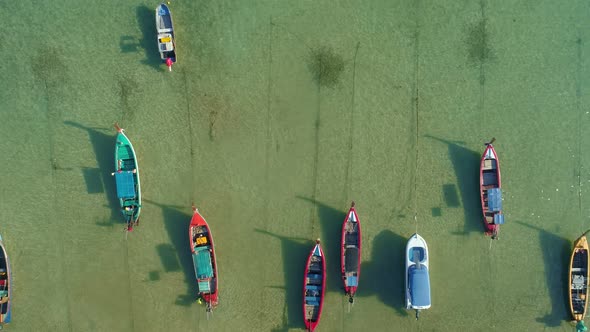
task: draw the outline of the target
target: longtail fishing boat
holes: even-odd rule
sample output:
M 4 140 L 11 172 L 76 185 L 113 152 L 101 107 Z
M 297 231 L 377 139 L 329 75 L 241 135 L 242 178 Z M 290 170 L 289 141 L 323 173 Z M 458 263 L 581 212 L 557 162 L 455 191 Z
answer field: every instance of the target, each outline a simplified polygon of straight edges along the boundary
M 413 309 L 416 311 L 415 315 L 418 320 L 420 311 L 431 307 L 431 297 L 429 271 L 429 258 L 428 247 L 424 239 L 416 233 L 411 236 L 406 247 L 406 265 L 405 282 L 406 304 L 406 309 Z
M 319 238 L 311 251 L 308 257 L 305 269 L 303 291 L 303 311 L 306 329 L 310 332 L 313 332 L 319 323 L 322 311 L 324 299 L 326 283 L 326 264 L 324 255 L 320 243 Z
M 495 140 L 495 138 L 488 143 L 486 143 L 486 147 L 482 156 L 480 163 L 480 196 L 483 220 L 485 228 L 485 234 L 490 235 L 492 239 L 497 239 L 500 225 L 504 223 L 504 215 L 502 212 L 502 202 L 501 181 L 500 164 L 495 150 L 492 144 Z
M 353 201 L 344 221 L 342 226 L 341 243 L 341 272 L 344 285 L 345 293 L 349 298 L 349 302 L 350 304 L 354 303 L 354 296 L 357 290 L 361 268 L 361 227 L 359 219 L 355 209 L 355 202 Z
M 588 307 L 588 281 L 590 268 L 588 256 L 589 250 L 588 242 L 585 233 L 575 241 L 570 260 L 569 271 L 569 303 L 572 316 L 574 320 L 578 322 L 583 321 Z
M 115 167 L 116 171 L 112 174 L 115 178 L 117 192 L 117 196 L 119 200 L 121 211 L 125 219 L 128 231 L 132 231 L 134 225 L 138 225 L 141 209 L 141 190 L 139 176 L 139 171 L 136 154 L 133 146 L 125 134 L 122 128 L 115 124 L 117 134 L 115 148 Z
M 0 235 L 0 330 L 2 326 L 11 322 L 11 311 L 12 293 L 11 272 L 9 260 L 5 247 L 2 240 L 2 238 Z
M 209 226 L 204 218 L 193 205 L 193 214 L 189 228 L 189 237 L 190 245 L 198 288 L 198 299 L 199 303 L 205 302 L 206 306 L 206 310 L 208 314 L 212 312 L 213 308 L 218 305 L 218 295 L 219 291 L 218 274 L 213 238 Z

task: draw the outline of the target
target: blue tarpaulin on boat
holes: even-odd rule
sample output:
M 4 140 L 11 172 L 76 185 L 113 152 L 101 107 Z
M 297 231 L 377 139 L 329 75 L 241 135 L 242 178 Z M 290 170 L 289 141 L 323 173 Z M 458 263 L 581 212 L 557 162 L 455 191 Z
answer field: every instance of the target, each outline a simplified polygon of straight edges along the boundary
M 409 268 L 409 285 L 411 298 L 411 302 L 413 306 L 431 306 L 430 287 L 428 269 L 423 265 L 418 268 L 417 269 L 415 265 Z
M 494 217 L 494 224 L 498 225 L 503 224 L 504 224 L 504 215 L 502 214 L 495 214 Z
M 498 188 L 492 188 L 494 189 L 490 189 L 487 191 L 488 199 L 488 206 L 489 210 L 493 212 L 497 212 L 502 210 L 502 199 L 501 190 Z
M 135 187 L 134 174 L 130 171 L 124 171 L 122 172 L 116 172 L 115 177 L 117 190 L 117 194 L 118 198 L 123 199 L 132 198 L 136 197 L 135 191 Z
M 210 246 L 204 246 L 202 247 L 198 247 L 193 255 L 193 259 L 194 263 L 196 277 L 199 279 L 209 278 L 213 277 L 213 269 L 212 265 L 211 254 L 209 250 Z
M 356 276 L 348 276 L 346 277 L 347 281 L 347 285 L 350 286 L 358 286 L 358 281 Z
M 204 281 L 198 281 L 198 291 L 202 293 L 209 293 L 211 290 L 211 286 L 209 278 L 208 280 Z
M 310 296 L 311 297 L 306 296 L 305 299 L 307 305 L 319 306 L 321 298 L 320 297 Z

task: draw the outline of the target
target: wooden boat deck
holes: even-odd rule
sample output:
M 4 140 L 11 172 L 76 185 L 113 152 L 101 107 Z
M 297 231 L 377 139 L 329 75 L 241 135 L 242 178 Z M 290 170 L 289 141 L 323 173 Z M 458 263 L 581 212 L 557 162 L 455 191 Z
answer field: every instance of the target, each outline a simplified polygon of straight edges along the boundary
M 305 311 L 306 315 L 305 320 L 308 321 L 315 322 L 318 320 L 319 314 L 319 306 L 311 305 L 307 305 L 306 303 L 305 307 Z

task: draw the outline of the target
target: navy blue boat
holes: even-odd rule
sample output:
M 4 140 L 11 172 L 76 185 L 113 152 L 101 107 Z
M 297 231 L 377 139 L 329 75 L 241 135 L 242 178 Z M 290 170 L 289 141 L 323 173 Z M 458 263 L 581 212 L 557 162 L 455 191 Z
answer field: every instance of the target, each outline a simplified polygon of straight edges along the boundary
M 156 23 L 158 46 L 162 62 L 166 64 L 171 72 L 172 64 L 176 63 L 176 52 L 175 37 L 171 13 L 167 5 L 162 3 L 156 9 Z

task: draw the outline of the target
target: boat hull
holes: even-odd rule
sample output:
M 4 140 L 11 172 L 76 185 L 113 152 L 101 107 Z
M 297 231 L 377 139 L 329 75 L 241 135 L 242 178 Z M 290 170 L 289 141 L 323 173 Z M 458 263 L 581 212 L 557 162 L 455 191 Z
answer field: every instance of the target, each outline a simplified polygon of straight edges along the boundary
M 2 240 L 2 238 L 0 235 L 0 328 L 4 325 L 11 322 L 12 310 L 11 304 L 12 300 L 12 278 L 10 264 L 7 252 Z
M 417 233 L 412 235 L 408 241 L 406 248 L 405 292 L 406 300 L 406 308 L 417 310 L 417 315 L 419 310 L 427 309 L 431 307 L 430 290 L 429 265 L 429 258 L 428 247 L 425 240 Z
M 343 223 L 341 241 L 341 272 L 345 293 L 350 297 L 351 301 L 357 290 L 360 278 L 361 266 L 361 250 L 362 246 L 361 239 L 361 225 L 353 203 Z
M 325 294 L 326 276 L 326 264 L 324 254 L 318 239 L 316 244 L 309 254 L 306 265 L 304 277 L 303 292 L 303 308 L 304 322 L 307 330 L 313 332 L 319 323 L 321 316 Z
M 196 208 L 194 211 L 189 228 L 189 240 L 194 267 L 196 280 L 198 288 L 198 295 L 208 306 L 208 310 L 211 310 L 218 305 L 219 283 L 218 270 L 216 262 L 216 253 L 214 245 L 213 238 L 209 225 Z
M 480 161 L 480 200 L 482 211 L 482 219 L 484 224 L 485 234 L 491 236 L 494 240 L 498 236 L 500 225 L 504 223 L 504 216 L 502 210 L 501 187 L 501 179 L 500 164 L 495 150 L 492 144 L 488 143 Z
M 588 242 L 586 236 L 584 235 L 575 241 L 570 259 L 568 284 L 569 286 L 569 301 L 570 311 L 574 320 L 581 321 L 584 319 L 588 305 L 588 284 L 590 267 L 588 258 L 589 248 Z
M 163 64 L 169 59 L 175 64 L 177 60 L 174 27 L 173 26 L 172 16 L 168 6 L 162 3 L 163 4 L 158 5 L 155 12 L 156 14 L 156 25 L 158 45 L 160 56 Z
M 138 222 L 141 211 L 141 187 L 136 154 L 132 144 L 122 129 L 119 129 L 116 139 L 115 150 L 115 166 L 116 172 L 114 173 L 117 189 L 117 195 L 119 202 L 121 211 L 127 224 L 133 224 Z

